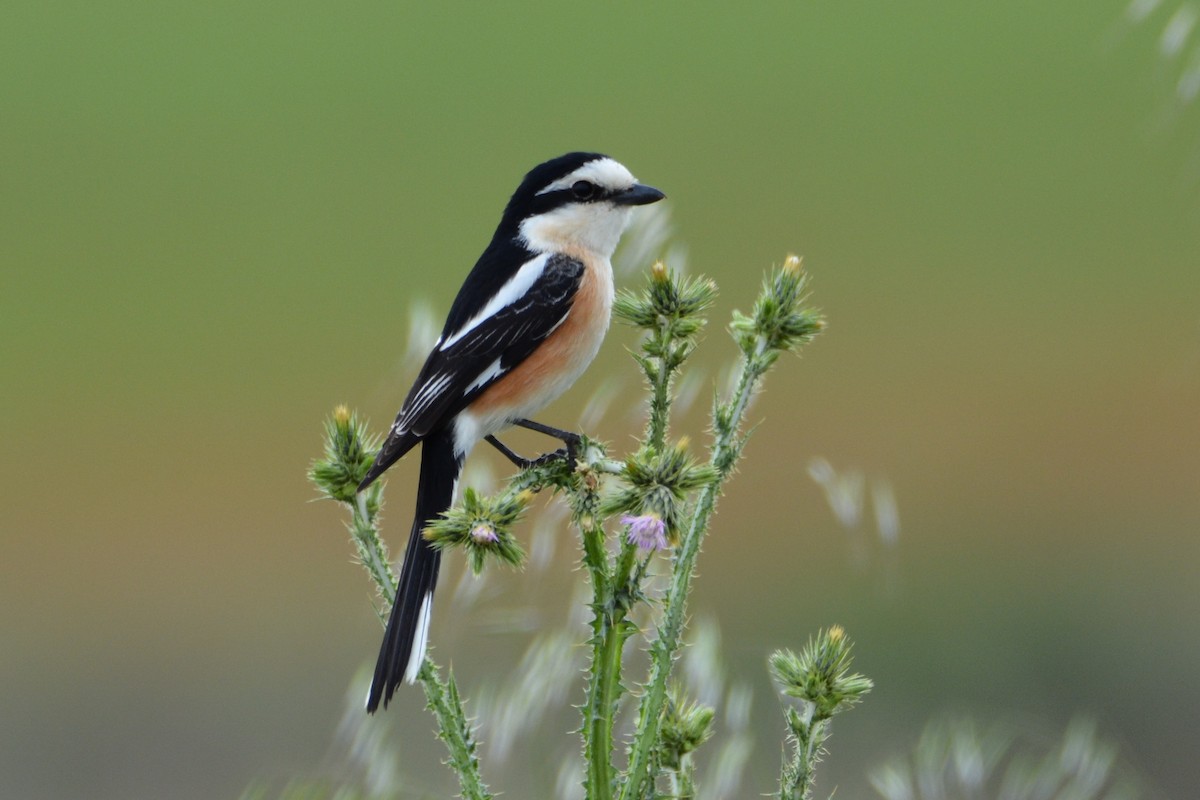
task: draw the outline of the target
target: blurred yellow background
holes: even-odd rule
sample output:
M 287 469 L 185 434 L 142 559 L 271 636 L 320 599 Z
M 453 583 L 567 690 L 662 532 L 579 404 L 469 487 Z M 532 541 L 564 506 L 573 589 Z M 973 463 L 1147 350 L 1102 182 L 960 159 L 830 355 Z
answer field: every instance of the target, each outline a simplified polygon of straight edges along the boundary
M 744 467 L 721 503 L 691 608 L 720 623 L 731 671 L 754 687 L 755 750 L 744 796 L 771 791 L 782 725 L 765 677 L 765 655 L 835 621 L 847 627 L 876 690 L 838 725 L 820 782 L 841 797 L 868 797 L 867 768 L 910 747 L 926 721 L 946 711 L 1017 720 L 1054 733 L 1079 711 L 1092 714 L 1154 791 L 1177 798 L 1193 793 L 1200 689 L 1200 258 L 1200 107 L 1172 93 L 1191 56 L 1165 57 L 1159 44 L 1178 1 L 1131 25 L 1124 0 L 981 4 L 943 2 L 557 6 L 520 5 L 36 3 L 7 3 L 0 41 L 0 304 L 5 442 L 0 460 L 0 796 L 7 798 L 232 798 L 253 780 L 334 774 L 341 770 L 333 743 L 348 684 L 379 646 L 370 590 L 332 504 L 314 504 L 303 472 L 320 448 L 320 419 L 343 401 L 385 426 L 413 376 L 402 359 L 414 303 L 426 298 L 439 321 L 524 171 L 568 149 L 600 149 L 667 193 L 691 270 L 714 276 L 723 292 L 697 366 L 708 376 L 697 407 L 676 428 L 702 442 L 707 386 L 734 354 L 722 322 L 750 302 L 764 270 L 790 250 L 804 254 L 829 332 L 770 376 Z M 815 456 L 893 487 L 903 529 L 894 548 L 840 526 L 806 468 Z M 434 621 L 435 658 L 453 663 L 467 691 L 516 668 L 520 639 L 452 622 L 445 602 Z M 418 785 L 444 797 L 450 784 L 417 697 L 388 712 Z M 597 386 L 635 387 L 630 331 L 618 328 L 581 385 L 542 416 L 571 426 Z M 553 592 L 511 581 L 489 602 L 533 604 L 564 620 L 574 544 L 565 535 Z M 392 470 L 386 534 L 398 553 L 407 529 L 415 458 Z M 533 796 L 553 785 L 556 766 L 536 760 L 501 771 L 509 796 Z M 613 412 L 595 431 L 624 449 L 636 427 Z M 536 736 L 571 753 L 570 717 Z

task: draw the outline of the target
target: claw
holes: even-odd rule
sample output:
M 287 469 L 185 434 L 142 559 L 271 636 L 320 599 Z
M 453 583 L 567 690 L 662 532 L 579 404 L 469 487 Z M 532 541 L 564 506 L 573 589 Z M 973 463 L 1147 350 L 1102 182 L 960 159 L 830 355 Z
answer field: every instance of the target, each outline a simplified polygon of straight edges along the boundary
M 544 454 L 531 462 L 531 466 L 543 466 L 557 460 L 565 460 L 569 471 L 574 471 L 577 463 L 576 448 L 569 445 L 568 447 L 562 448 L 552 452 Z

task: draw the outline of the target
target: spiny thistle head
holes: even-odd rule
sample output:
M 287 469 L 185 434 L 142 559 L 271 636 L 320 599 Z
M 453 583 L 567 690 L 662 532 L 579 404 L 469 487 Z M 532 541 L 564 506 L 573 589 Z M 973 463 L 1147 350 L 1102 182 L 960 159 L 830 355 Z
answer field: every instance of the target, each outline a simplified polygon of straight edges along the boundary
M 622 321 L 649 331 L 666 330 L 672 338 L 687 338 L 698 332 L 704 325 L 703 313 L 715 302 L 716 286 L 710 279 L 702 277 L 683 277 L 659 260 L 652 265 L 649 285 L 641 291 L 623 290 L 614 301 L 614 315 Z
M 814 721 L 829 718 L 833 714 L 859 701 L 873 686 L 873 682 L 860 674 L 850 672 L 852 643 L 841 626 L 834 626 L 821 632 L 807 643 L 799 655 L 787 650 L 778 650 L 768 659 L 772 676 L 783 694 L 802 699 L 812 705 Z
M 325 423 L 324 457 L 313 461 L 309 470 L 309 478 L 325 496 L 347 503 L 354 502 L 358 486 L 372 464 L 379 446 L 378 437 L 367 434 L 366 423 L 344 405 L 338 405 Z
M 688 441 L 686 437 L 659 454 L 647 446 L 626 460 L 622 477 L 626 484 L 604 499 L 601 512 L 608 514 L 625 512 L 631 520 L 653 515 L 664 527 L 668 539 L 673 545 L 678 539 L 682 506 L 690 492 L 702 488 L 717 479 L 717 472 L 708 464 L 697 464 L 688 452 Z
M 479 496 L 471 487 L 464 491 L 462 502 L 428 525 L 422 535 L 435 546 L 442 550 L 458 547 L 464 550 L 468 563 L 475 575 L 481 572 L 488 558 L 494 558 L 513 567 L 522 565 L 525 553 L 510 530 L 535 496 L 530 490 L 507 491 L 492 497 Z
M 820 311 L 802 306 L 806 298 L 807 277 L 800 256 L 789 255 L 782 266 L 767 275 L 751 316 L 735 312 L 731 328 L 735 339 L 744 353 L 749 356 L 761 356 L 795 348 L 809 341 L 826 326 Z
M 663 712 L 660 730 L 660 742 L 663 765 L 671 769 L 679 770 L 683 757 L 694 751 L 713 734 L 714 708 L 691 701 L 677 684 L 669 689 Z

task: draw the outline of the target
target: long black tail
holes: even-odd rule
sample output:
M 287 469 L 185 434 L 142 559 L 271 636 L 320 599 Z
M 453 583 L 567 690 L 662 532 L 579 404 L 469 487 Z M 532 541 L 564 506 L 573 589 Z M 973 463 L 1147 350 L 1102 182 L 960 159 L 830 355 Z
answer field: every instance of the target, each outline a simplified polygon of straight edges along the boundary
M 381 647 L 367 703 L 367 711 L 373 713 L 382 703 L 385 708 L 402 680 L 413 682 L 424 658 L 433 597 L 438 575 L 441 553 L 422 537 L 424 526 L 451 507 L 456 484 L 462 465 L 462 458 L 455 453 L 452 432 L 443 430 L 432 434 L 423 441 L 419 482 L 414 520 L 402 567 L 397 590 Z

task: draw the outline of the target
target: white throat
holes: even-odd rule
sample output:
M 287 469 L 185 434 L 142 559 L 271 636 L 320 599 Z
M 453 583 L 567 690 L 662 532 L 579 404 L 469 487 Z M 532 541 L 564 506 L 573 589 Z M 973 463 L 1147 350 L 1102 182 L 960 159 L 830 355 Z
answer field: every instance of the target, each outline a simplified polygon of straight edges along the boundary
M 582 249 L 606 259 L 610 259 L 631 217 L 632 207 L 603 202 L 570 204 L 524 220 L 519 227 L 520 235 L 531 251 L 539 253 L 550 253 Z

